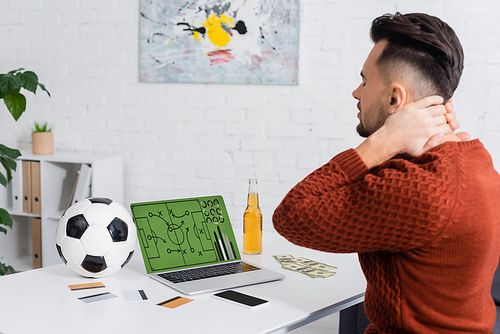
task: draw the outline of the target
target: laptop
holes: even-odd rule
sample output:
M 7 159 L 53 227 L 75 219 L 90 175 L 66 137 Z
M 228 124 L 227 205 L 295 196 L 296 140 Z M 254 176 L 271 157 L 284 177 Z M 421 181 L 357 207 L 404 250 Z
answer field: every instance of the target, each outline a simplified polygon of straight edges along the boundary
M 157 201 L 152 202 L 132 203 L 131 208 L 132 215 L 137 228 L 138 238 L 146 270 L 150 277 L 183 293 L 189 295 L 238 287 L 283 279 L 284 275 L 259 266 L 242 261 L 228 214 L 221 195 Z

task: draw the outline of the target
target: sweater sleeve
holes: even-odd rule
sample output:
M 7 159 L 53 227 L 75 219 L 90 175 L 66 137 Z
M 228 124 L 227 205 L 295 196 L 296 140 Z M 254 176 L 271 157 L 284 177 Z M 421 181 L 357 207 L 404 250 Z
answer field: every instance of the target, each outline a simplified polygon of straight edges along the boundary
M 336 156 L 326 164 L 313 172 L 291 190 L 276 209 L 273 216 L 273 223 L 277 232 L 293 243 L 302 246 L 328 252 L 406 251 L 426 244 L 436 237 L 447 223 L 453 207 L 456 184 L 452 168 L 443 164 L 435 154 L 429 154 L 420 157 L 418 161 L 410 161 L 399 159 L 390 160 L 375 170 L 368 171 L 367 167 L 353 148 Z

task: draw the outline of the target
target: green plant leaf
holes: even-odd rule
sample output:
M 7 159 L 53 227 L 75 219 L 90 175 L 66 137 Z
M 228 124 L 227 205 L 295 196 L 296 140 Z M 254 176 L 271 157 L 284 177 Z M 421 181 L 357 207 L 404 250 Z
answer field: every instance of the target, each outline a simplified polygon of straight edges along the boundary
M 5 187 L 7 187 L 8 181 L 8 180 L 2 172 L 0 172 L 0 184 L 4 186 Z
M 5 264 L 1 262 L 0 263 L 0 276 L 6 275 L 10 270 L 11 273 L 15 273 L 15 269 L 11 266 Z
M 7 173 L 7 177 L 0 171 L 0 184 L 2 184 L 5 188 L 12 178 L 11 170 L 15 171 L 17 167 L 17 162 L 14 160 L 21 155 L 20 151 L 16 149 L 12 149 L 4 145 L 0 144 L 0 162 L 5 169 Z
M 4 100 L 12 91 L 20 89 L 22 85 L 22 82 L 20 78 L 14 75 L 10 74 L 0 74 L 0 90 L 2 93 Z
M 21 77 L 22 87 L 31 92 L 35 94 L 38 87 L 38 77 L 34 72 L 30 71 L 25 71 L 27 72 L 21 73 L 21 72 L 15 75 Z
M 17 68 L 19 69 L 9 71 L 8 74 L 14 74 L 18 72 L 26 70 L 23 68 Z
M 12 219 L 11 219 L 9 214 L 5 209 L 1 208 L 0 209 L 0 225 L 2 225 L 12 228 Z M 6 234 L 6 230 L 4 233 Z
M 49 92 L 45 87 L 43 84 L 39 83 L 38 84 L 38 85 L 41 89 L 47 93 L 50 98 L 51 96 Z
M 0 160 L 2 164 L 6 171 L 7 175 L 6 182 L 7 183 L 5 186 L 4 184 L 5 188 L 7 185 L 12 179 L 12 174 L 10 166 L 5 162 L 2 160 L 4 160 L 3 157 L 0 157 Z M 5 177 L 4 175 L 3 177 Z
M 0 161 L 6 170 L 7 169 L 16 170 L 17 164 L 14 160 L 8 157 L 0 155 Z
M 0 262 L 0 276 L 2 276 L 6 274 L 7 274 L 8 269 L 4 263 Z
M 16 159 L 21 156 L 21 152 L 19 150 L 10 148 L 2 144 L 0 144 L 0 155 L 6 156 L 12 159 Z
M 17 121 L 24 112 L 26 109 L 26 99 L 23 94 L 19 93 L 19 90 L 15 91 L 11 91 L 9 95 L 4 96 L 3 100 L 8 109 L 16 121 Z
M 12 177 L 12 170 L 16 170 L 17 165 L 16 161 L 8 157 L 0 155 L 0 162 L 5 169 L 7 173 L 7 183 L 11 181 Z

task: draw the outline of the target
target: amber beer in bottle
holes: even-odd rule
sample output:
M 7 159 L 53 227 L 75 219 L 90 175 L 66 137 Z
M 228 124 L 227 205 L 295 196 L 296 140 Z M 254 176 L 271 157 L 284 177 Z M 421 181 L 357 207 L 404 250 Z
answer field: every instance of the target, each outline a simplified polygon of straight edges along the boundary
M 257 188 L 257 179 L 250 179 L 249 183 L 248 200 L 247 207 L 244 213 L 243 222 L 243 252 L 247 254 L 260 254 L 262 251 L 262 213 L 259 207 L 258 193 Z

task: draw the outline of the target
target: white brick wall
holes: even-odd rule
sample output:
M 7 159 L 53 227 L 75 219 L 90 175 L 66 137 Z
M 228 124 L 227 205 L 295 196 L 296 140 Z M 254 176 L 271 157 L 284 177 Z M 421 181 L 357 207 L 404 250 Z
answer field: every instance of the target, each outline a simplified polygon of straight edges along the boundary
M 30 145 L 30 126 L 34 120 L 48 121 L 55 125 L 56 149 L 66 151 L 122 154 L 125 162 L 125 205 L 135 201 L 218 193 L 224 196 L 235 224 L 239 226 L 246 202 L 247 178 L 257 176 L 260 180 L 261 205 L 268 230 L 274 208 L 289 189 L 314 169 L 342 150 L 358 145 L 361 140 L 356 134 L 356 102 L 350 95 L 359 83 L 359 71 L 371 47 L 368 31 L 373 18 L 384 13 L 419 11 L 439 16 L 454 28 L 462 41 L 466 57 L 466 65 L 461 84 L 453 99 L 464 130 L 481 139 L 492 155 L 496 166 L 500 166 L 500 28 L 497 21 L 500 4 L 497 0 L 473 1 L 442 1 L 302 0 L 299 86 L 148 84 L 138 82 L 138 43 L 139 0 L 118 1 L 74 0 L 0 0 L 0 73 L 20 67 L 34 70 L 53 95 L 51 99 L 42 93 L 35 95 L 27 94 L 29 111 L 16 123 L 0 105 L 0 142 L 19 147 Z

